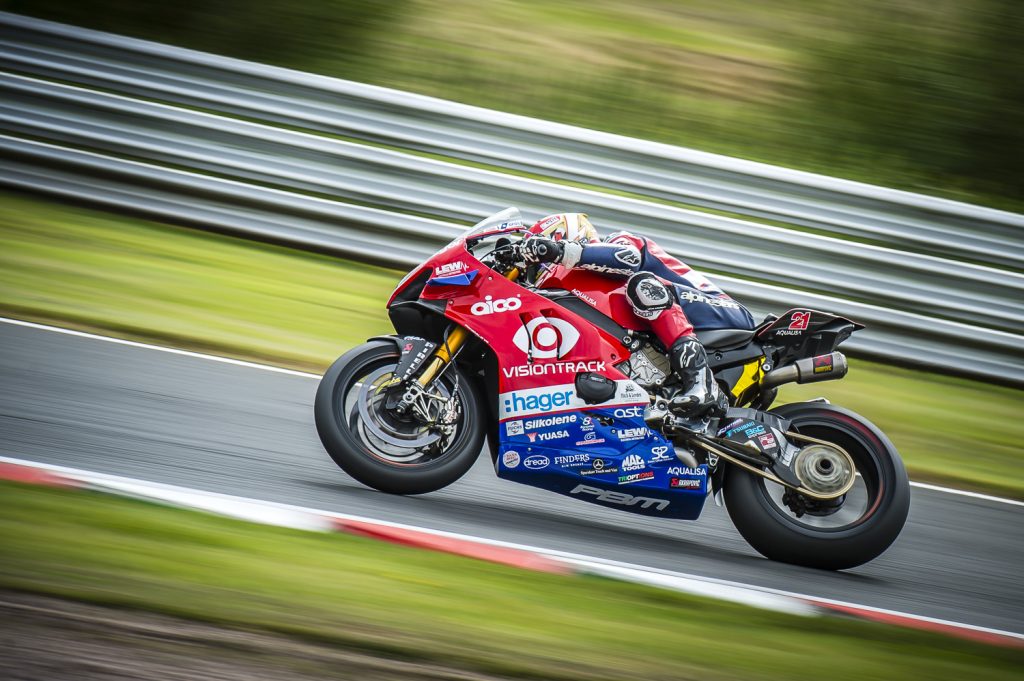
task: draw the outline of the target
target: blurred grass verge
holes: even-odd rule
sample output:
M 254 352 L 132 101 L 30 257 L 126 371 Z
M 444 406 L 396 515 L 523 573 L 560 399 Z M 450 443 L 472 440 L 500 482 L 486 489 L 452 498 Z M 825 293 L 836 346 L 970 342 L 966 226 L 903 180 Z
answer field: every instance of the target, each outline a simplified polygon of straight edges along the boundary
M 18 318 L 32 320 L 320 372 L 339 354 L 369 337 L 392 332 L 383 304 L 401 276 L 400 272 L 288 248 L 0 193 L 0 313 Z M 937 482 L 1024 499 L 1024 460 L 1012 424 L 1021 418 L 1024 391 L 865 361 L 853 360 L 851 373 L 844 381 L 783 388 L 782 402 L 822 396 L 865 415 L 888 434 L 902 454 L 914 480 Z
M 856 681 L 872 678 L 985 679 L 1018 678 L 1024 653 L 915 631 L 841 619 L 801 618 L 594 577 L 548 575 L 347 536 L 301 532 L 257 525 L 88 492 L 34 488 L 0 482 L 0 588 L 43 594 L 127 609 L 153 611 L 224 626 L 271 632 L 392 659 L 431 662 L 510 677 L 557 679 L 791 679 L 795 668 L 805 677 Z

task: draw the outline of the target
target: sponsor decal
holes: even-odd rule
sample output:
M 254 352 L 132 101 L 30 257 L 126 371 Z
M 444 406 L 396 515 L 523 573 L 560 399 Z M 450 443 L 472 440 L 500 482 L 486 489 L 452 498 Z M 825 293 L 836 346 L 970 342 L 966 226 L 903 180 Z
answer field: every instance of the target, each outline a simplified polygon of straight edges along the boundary
M 638 470 L 646 468 L 646 463 L 642 457 L 635 455 L 629 455 L 624 458 L 621 465 L 622 471 L 627 471 Z
M 518 467 L 520 460 L 520 455 L 515 451 L 506 451 L 503 455 L 503 464 L 508 468 L 514 468 Z
M 498 225 L 498 229 L 503 231 L 521 228 L 524 226 L 521 219 L 515 219 L 503 222 Z
M 632 428 L 620 429 L 616 431 L 617 438 L 621 441 L 631 441 L 646 438 L 650 430 L 644 426 L 639 428 Z
M 538 233 L 542 232 L 546 229 L 555 225 L 562 221 L 562 215 L 559 214 L 548 218 L 534 228 L 534 233 Z
M 586 409 L 590 406 L 576 396 L 574 384 L 569 383 L 543 387 L 513 390 L 499 394 L 499 418 L 503 421 L 507 419 L 542 415 L 546 412 L 555 411 L 568 411 L 572 409 Z M 616 417 L 638 417 L 643 415 L 643 406 L 615 410 Z M 628 404 L 633 400 L 617 397 L 608 401 L 608 406 Z M 534 420 L 525 420 L 524 426 L 526 430 L 535 429 Z M 575 423 L 577 418 L 575 414 L 563 414 L 568 420 L 564 423 Z M 621 380 L 616 383 L 626 383 Z
M 653 479 L 654 475 L 654 471 L 642 471 L 644 472 L 634 473 L 618 477 L 618 484 L 628 484 L 630 483 Z
M 570 434 L 565 430 L 558 430 L 558 431 L 535 433 L 531 432 L 526 434 L 530 442 L 534 442 L 538 440 L 542 442 L 559 439 L 568 438 Z
M 614 474 L 619 472 L 619 468 L 615 466 L 613 461 L 607 459 L 595 458 L 592 462 L 590 468 L 585 470 L 579 471 L 579 474 L 585 476 L 599 474 Z
M 615 259 L 628 266 L 633 267 L 640 265 L 641 260 L 639 252 L 634 248 L 625 248 L 616 251 L 614 255 Z
M 718 307 L 730 309 L 739 309 L 740 305 L 735 301 L 727 297 L 715 297 L 696 291 L 677 288 L 677 295 L 681 303 L 684 302 L 706 304 L 713 307 Z
M 586 464 L 590 464 L 591 460 L 589 455 L 580 453 L 581 454 L 575 454 L 559 456 L 555 456 L 554 460 L 557 465 L 566 466 L 577 466 Z
M 825 355 L 827 356 L 813 357 L 813 373 L 827 373 L 832 372 L 834 368 L 833 363 L 833 359 L 831 355 Z
M 595 429 L 595 426 L 593 418 L 589 416 L 584 416 L 581 423 L 581 430 L 586 431 L 591 431 Z
M 668 454 L 669 448 L 668 446 L 658 446 L 651 449 L 652 458 L 649 459 L 649 463 L 659 463 L 673 460 L 673 457 Z
M 592 306 L 597 306 L 596 300 L 587 294 L 575 288 L 571 290 L 572 294 L 583 300 Z
M 606 439 L 598 438 L 596 432 L 589 432 L 584 435 L 584 439 L 576 442 L 576 446 L 580 446 L 598 444 L 604 443 Z
M 625 506 L 638 506 L 643 509 L 653 508 L 659 511 L 665 510 L 670 504 L 668 500 L 629 495 L 625 493 L 602 489 L 581 484 L 572 490 L 569 494 L 593 496 L 598 501 Z
M 727 436 L 739 426 L 747 422 L 743 419 L 736 419 L 718 429 L 717 436 Z
M 465 263 L 460 261 L 443 264 L 434 268 L 434 276 L 439 277 L 462 273 L 467 267 Z
M 524 460 L 523 463 L 526 468 L 534 470 L 546 468 L 550 462 L 547 456 L 540 455 L 531 455 Z
M 696 476 L 705 477 L 706 473 L 705 469 L 701 467 L 694 468 L 677 466 L 668 468 L 667 473 L 674 476 Z
M 525 421 L 524 426 L 526 430 L 533 430 L 541 428 L 556 426 L 575 423 L 577 419 L 576 414 L 566 414 L 551 417 L 531 419 Z
M 787 329 L 794 330 L 806 330 L 809 325 L 811 314 L 810 312 L 794 312 L 790 318 L 790 323 Z
M 765 431 L 763 425 L 755 421 L 743 420 L 740 424 L 727 430 L 725 433 L 725 437 L 730 437 L 742 430 L 747 438 L 764 433 Z
M 628 381 L 620 384 L 620 390 L 616 397 L 625 400 L 634 400 L 649 399 L 648 393 L 641 388 L 635 383 L 631 381 Z
M 573 374 L 581 372 L 603 372 L 607 364 L 603 361 L 582 361 L 578 362 L 566 361 L 547 363 L 543 362 L 502 368 L 505 378 L 535 376 L 557 374 Z
M 515 333 L 512 340 L 516 347 L 530 356 L 538 359 L 559 358 L 567 354 L 575 345 L 580 337 L 579 331 L 570 323 L 562 319 L 539 316 L 530 320 Z
M 631 268 L 607 266 L 594 263 L 589 263 L 585 264 L 577 265 L 578 268 L 602 273 L 611 274 L 628 275 L 634 273 Z
M 776 441 L 774 435 L 770 433 L 767 433 L 759 436 L 759 442 L 763 448 L 771 448 L 776 446 Z
M 702 481 L 700 479 L 686 478 L 678 478 L 672 477 L 669 482 L 669 486 L 673 488 L 696 489 L 700 489 L 702 485 Z
M 470 309 L 471 313 L 476 316 L 483 316 L 498 313 L 513 311 L 521 308 L 522 303 L 518 296 L 516 297 L 493 299 L 489 294 L 485 299 L 472 305 Z
M 632 407 L 615 409 L 613 415 L 617 418 L 623 419 L 630 418 L 634 418 L 643 416 L 644 411 L 643 407 L 636 406 Z
M 547 388 L 509 392 L 502 395 L 502 406 L 503 416 L 516 416 L 548 411 L 568 407 L 572 405 L 573 392 L 561 386 Z
M 506 423 L 506 433 L 508 437 L 522 435 L 524 432 L 524 423 L 520 420 L 515 421 L 510 421 Z

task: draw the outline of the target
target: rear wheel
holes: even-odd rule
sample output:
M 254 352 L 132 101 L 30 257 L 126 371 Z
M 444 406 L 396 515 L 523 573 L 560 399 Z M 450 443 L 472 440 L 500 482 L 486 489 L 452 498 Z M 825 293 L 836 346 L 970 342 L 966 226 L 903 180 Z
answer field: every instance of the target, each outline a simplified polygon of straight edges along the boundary
M 461 478 L 473 464 L 483 445 L 484 425 L 479 406 L 482 402 L 475 386 L 453 364 L 424 394 L 413 409 L 403 416 L 394 409 L 393 372 L 401 356 L 394 342 L 382 339 L 371 341 L 350 351 L 335 361 L 322 378 L 316 394 L 314 413 L 318 433 L 327 452 L 338 465 L 356 480 L 381 491 L 399 494 L 420 494 L 440 489 Z
M 727 509 L 737 529 L 753 548 L 770 559 L 816 568 L 838 570 L 857 566 L 876 558 L 894 542 L 906 522 L 910 500 L 909 482 L 900 457 L 887 437 L 873 425 L 850 411 L 823 403 L 786 404 L 772 412 L 792 421 L 792 430 L 797 433 L 836 444 L 850 455 L 857 471 L 853 487 L 835 502 L 824 504 L 791 492 L 761 477 L 737 468 L 729 468 L 725 485 L 725 497 Z

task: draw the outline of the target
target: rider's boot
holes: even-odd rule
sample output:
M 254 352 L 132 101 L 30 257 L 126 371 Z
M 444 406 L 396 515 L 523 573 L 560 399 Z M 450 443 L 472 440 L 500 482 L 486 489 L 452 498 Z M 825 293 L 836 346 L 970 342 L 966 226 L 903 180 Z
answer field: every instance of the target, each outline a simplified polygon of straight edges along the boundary
M 673 372 L 682 384 L 683 391 L 669 400 L 669 408 L 675 414 L 688 419 L 701 418 L 723 414 L 728 405 L 727 399 L 720 389 L 708 364 L 705 349 L 695 336 L 690 335 L 677 339 L 670 350 L 670 360 Z

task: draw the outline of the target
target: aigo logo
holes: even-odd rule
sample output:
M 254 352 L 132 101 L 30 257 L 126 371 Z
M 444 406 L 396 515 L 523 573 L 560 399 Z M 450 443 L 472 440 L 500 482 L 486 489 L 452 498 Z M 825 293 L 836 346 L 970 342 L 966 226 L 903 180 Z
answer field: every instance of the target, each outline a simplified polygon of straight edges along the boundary
M 580 337 L 579 331 L 569 322 L 558 318 L 539 316 L 530 320 L 516 332 L 512 339 L 517 348 L 536 359 L 559 358 L 564 357 L 576 344 Z
M 522 304 L 521 300 L 517 297 L 512 298 L 494 299 L 489 294 L 484 301 L 480 301 L 472 305 L 470 309 L 471 313 L 476 316 L 483 316 L 498 313 L 517 310 L 521 308 Z

